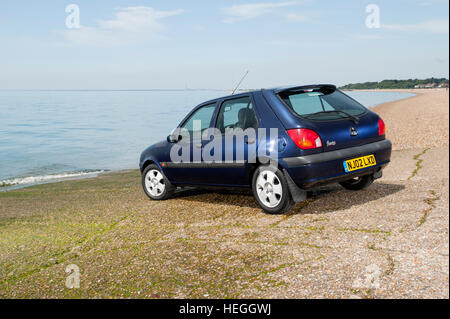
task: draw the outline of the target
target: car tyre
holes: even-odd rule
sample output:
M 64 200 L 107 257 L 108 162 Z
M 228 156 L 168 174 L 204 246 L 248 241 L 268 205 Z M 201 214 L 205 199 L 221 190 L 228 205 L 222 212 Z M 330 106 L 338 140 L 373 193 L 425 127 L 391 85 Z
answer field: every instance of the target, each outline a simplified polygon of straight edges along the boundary
M 164 200 L 170 198 L 175 190 L 175 188 L 165 176 L 156 164 L 152 164 L 147 166 L 144 170 L 142 174 L 142 186 L 147 196 L 153 200 Z
M 259 206 L 266 212 L 272 214 L 280 214 L 289 212 L 295 204 L 290 193 L 286 179 L 283 173 L 277 168 L 270 166 L 259 166 L 254 172 L 252 180 L 252 188 L 254 196 Z
M 362 176 L 350 179 L 346 181 L 340 182 L 340 185 L 349 190 L 361 190 L 368 187 L 372 184 L 374 180 L 373 175 L 364 175 L 366 176 Z

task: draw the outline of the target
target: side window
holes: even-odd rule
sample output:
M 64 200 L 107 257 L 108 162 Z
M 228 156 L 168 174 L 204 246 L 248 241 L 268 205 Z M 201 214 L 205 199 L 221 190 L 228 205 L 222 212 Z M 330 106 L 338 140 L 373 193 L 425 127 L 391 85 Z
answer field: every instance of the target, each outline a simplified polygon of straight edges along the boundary
M 205 129 L 209 128 L 212 117 L 216 107 L 216 103 L 212 103 L 201 107 L 192 114 L 185 122 L 181 127 L 188 131 L 192 137 L 195 128 L 197 133 L 199 130 L 201 134 Z M 200 126 L 198 126 L 194 127 L 194 121 L 200 121 Z
M 219 112 L 217 120 L 216 127 L 223 133 L 225 133 L 225 129 L 229 128 L 231 129 L 236 128 L 240 128 L 244 130 L 248 128 L 257 128 L 257 120 L 250 97 L 239 98 L 225 101 L 222 105 Z

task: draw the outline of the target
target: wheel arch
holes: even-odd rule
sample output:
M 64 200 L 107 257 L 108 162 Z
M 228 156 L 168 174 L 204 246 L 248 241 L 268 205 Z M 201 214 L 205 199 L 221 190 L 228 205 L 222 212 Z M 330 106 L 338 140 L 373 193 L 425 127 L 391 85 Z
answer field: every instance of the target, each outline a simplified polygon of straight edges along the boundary
M 149 158 L 145 160 L 144 161 L 140 169 L 141 173 L 143 173 L 143 172 L 149 165 L 153 164 L 157 165 L 160 170 L 163 171 L 163 170 L 159 162 L 153 158 Z
M 258 156 L 255 163 L 249 163 L 248 166 L 248 177 L 247 175 L 248 184 L 251 188 L 252 186 L 252 182 L 254 173 L 259 166 L 265 165 L 268 163 L 268 159 L 266 158 L 259 158 Z M 278 160 L 277 162 L 277 167 L 280 171 L 284 172 L 284 168 Z

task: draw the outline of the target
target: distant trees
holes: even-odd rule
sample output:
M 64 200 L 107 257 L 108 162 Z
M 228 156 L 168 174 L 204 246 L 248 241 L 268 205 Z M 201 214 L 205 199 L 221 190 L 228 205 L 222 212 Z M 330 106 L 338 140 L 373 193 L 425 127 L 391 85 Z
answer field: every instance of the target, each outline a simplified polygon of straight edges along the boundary
M 427 79 L 422 79 L 392 80 L 384 80 L 380 82 L 375 82 L 353 83 L 343 86 L 339 89 L 345 89 L 349 90 L 354 89 L 409 89 L 417 87 L 448 87 L 449 80 L 445 78 L 429 78 Z

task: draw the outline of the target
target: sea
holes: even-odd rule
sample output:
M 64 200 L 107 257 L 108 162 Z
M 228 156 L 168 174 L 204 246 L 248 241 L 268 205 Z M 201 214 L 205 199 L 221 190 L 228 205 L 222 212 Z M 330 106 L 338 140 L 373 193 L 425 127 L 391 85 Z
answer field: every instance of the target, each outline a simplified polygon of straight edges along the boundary
M 147 146 L 164 139 L 179 123 L 192 108 L 202 102 L 230 94 L 222 90 L 124 90 L 36 91 L 0 90 L 0 191 L 8 190 L 38 184 L 70 179 L 87 178 L 106 172 L 138 168 L 139 155 Z M 347 93 L 368 108 L 384 103 L 409 97 L 415 95 L 407 92 L 349 91 Z

